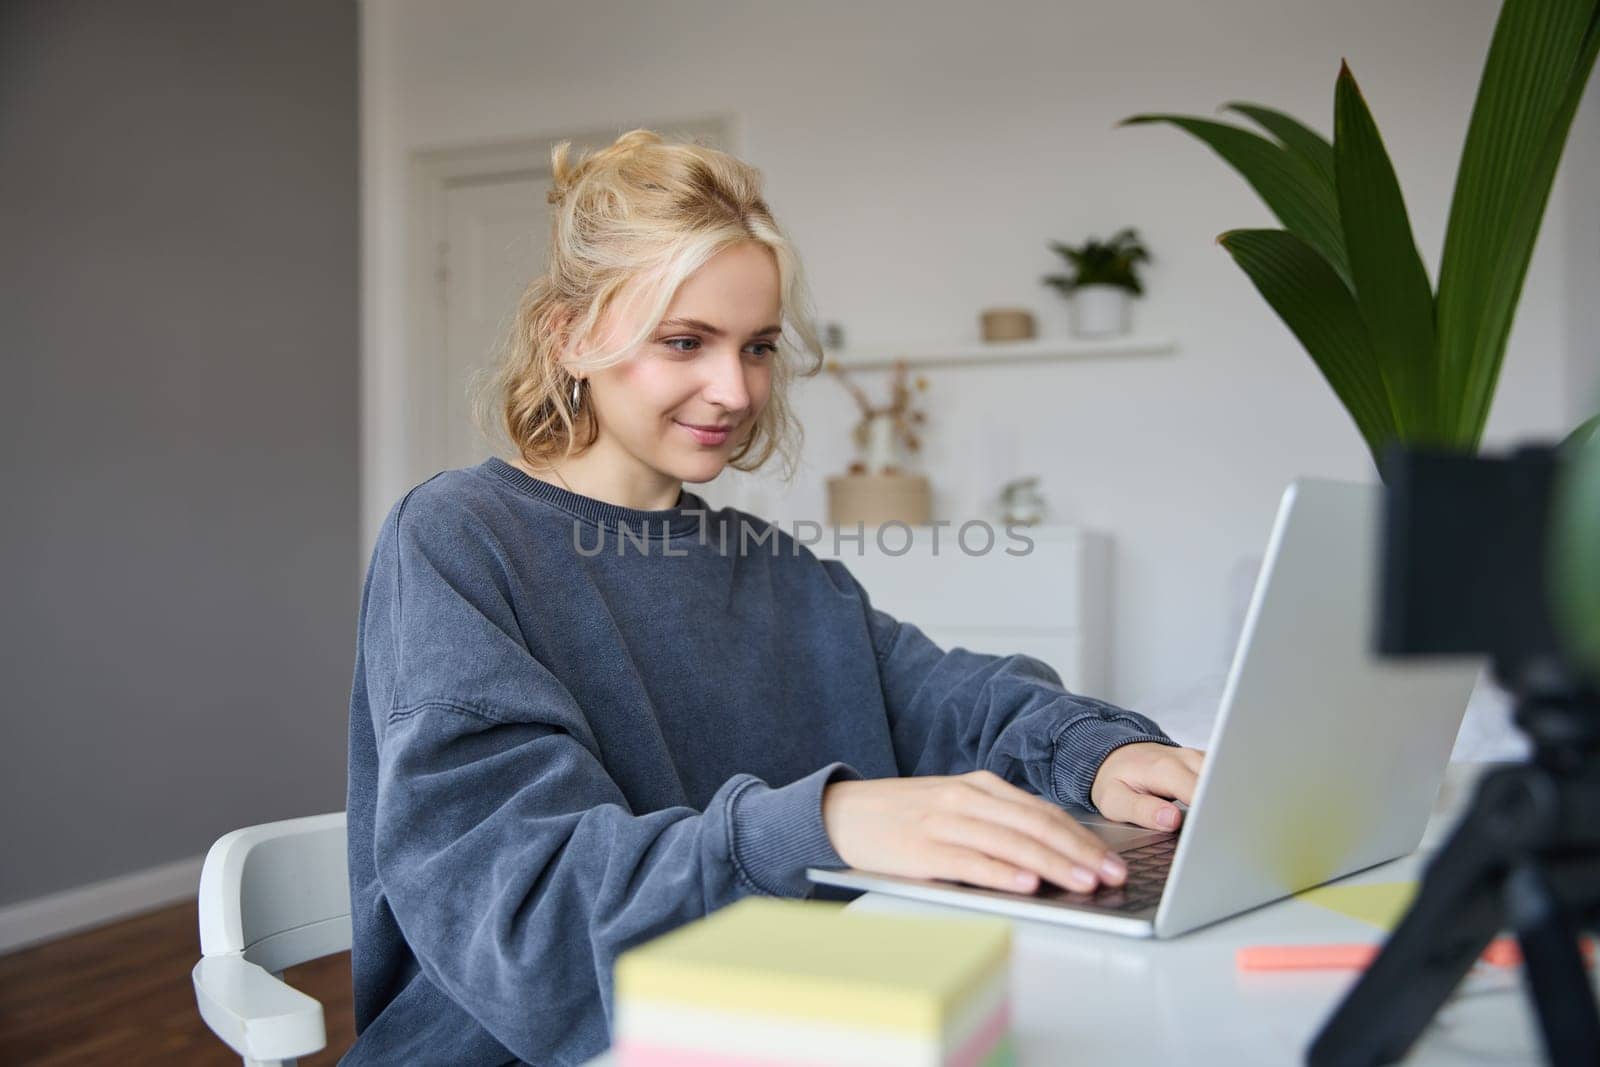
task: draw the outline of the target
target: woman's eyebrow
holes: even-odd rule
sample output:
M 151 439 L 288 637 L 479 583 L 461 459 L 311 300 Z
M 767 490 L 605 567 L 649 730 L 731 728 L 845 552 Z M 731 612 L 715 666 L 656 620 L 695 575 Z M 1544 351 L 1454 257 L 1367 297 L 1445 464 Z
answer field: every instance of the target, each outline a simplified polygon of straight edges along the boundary
M 691 318 L 675 318 L 662 321 L 661 326 L 679 326 L 697 330 L 716 337 L 725 336 L 725 331 L 700 320 Z M 781 333 L 781 325 L 776 324 L 766 326 L 754 332 L 752 337 Z

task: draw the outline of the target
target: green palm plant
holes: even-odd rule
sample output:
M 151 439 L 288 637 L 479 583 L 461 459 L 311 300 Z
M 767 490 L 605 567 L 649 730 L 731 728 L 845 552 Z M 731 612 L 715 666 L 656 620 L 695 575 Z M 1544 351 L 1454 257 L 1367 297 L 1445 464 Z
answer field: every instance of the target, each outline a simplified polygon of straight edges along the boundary
M 1266 132 L 1182 114 L 1140 114 L 1122 124 L 1170 123 L 1202 140 L 1245 178 L 1284 227 L 1225 231 L 1218 239 L 1305 348 L 1351 416 L 1382 474 L 1384 453 L 1393 442 L 1476 452 L 1486 422 L 1520 292 L 1562 151 L 1600 44 L 1600 0 L 1506 0 L 1497 21 L 1465 140 L 1448 221 L 1436 292 L 1417 251 L 1401 190 L 1375 121 L 1347 64 L 1335 82 L 1333 141 L 1284 113 L 1248 102 L 1225 105 Z

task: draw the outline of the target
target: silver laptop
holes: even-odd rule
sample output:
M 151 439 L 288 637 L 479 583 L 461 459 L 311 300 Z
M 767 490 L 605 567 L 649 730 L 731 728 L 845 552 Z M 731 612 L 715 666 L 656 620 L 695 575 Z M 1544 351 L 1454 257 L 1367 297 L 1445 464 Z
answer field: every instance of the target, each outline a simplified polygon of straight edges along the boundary
M 1171 937 L 1410 852 L 1421 840 L 1481 664 L 1476 659 L 1381 659 L 1373 652 L 1381 486 L 1301 478 L 1284 492 L 1223 693 L 1193 803 L 1178 834 L 1149 830 L 1068 809 L 1122 854 L 1130 867 L 1126 885 L 1085 894 L 1048 885 L 1032 895 L 990 890 L 953 882 L 895 877 L 858 870 L 807 870 L 812 881 L 1142 937 Z

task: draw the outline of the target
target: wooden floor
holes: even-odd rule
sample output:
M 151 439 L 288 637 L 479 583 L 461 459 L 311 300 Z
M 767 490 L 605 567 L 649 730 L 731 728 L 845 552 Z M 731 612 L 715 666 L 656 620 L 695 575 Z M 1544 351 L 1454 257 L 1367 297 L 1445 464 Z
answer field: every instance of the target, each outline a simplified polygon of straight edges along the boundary
M 190 901 L 0 957 L 0 1064 L 46 1067 L 117 1063 L 123 1065 L 237 1065 L 242 1061 L 204 1026 L 197 1012 L 190 973 L 199 956 L 196 904 Z M 285 971 L 286 981 L 324 1004 L 329 1045 L 322 1053 L 300 1059 L 301 1066 L 332 1065 L 354 1041 L 350 957 L 345 952 Z

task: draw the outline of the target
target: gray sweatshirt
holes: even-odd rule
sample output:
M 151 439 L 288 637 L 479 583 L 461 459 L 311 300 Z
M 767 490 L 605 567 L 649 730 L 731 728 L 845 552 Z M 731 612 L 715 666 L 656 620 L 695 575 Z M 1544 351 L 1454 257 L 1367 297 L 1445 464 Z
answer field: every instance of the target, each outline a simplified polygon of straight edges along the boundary
M 1092 778 L 1111 749 L 1136 740 L 1173 744 L 1150 719 L 1065 689 L 1057 673 L 1037 659 L 940 648 L 917 627 L 876 609 L 843 562 L 822 559 L 778 527 L 730 507 L 714 511 L 687 489 L 671 510 L 626 509 L 555 487 L 497 459 L 439 474 L 411 490 L 390 510 L 374 550 L 362 596 L 349 725 L 348 828 L 357 1040 L 341 1064 L 578 1064 L 608 1047 L 613 963 L 620 952 L 750 894 L 807 896 L 806 866 L 844 867 L 824 831 L 820 796 L 830 780 L 959 773 L 983 768 L 1048 799 L 1088 806 Z

